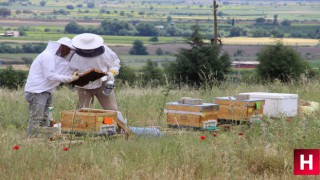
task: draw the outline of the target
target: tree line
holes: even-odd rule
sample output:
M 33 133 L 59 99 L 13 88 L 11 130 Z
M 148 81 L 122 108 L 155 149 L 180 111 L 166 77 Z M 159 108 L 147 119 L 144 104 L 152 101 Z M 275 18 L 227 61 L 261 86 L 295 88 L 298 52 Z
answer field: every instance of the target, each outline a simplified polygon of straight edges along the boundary
M 87 27 L 79 25 L 77 22 L 73 21 L 67 24 L 64 29 L 65 32 L 75 34 L 87 32 L 103 35 L 133 36 L 176 36 L 189 37 L 191 34 L 193 32 L 185 28 L 181 28 L 171 21 L 170 16 L 168 16 L 167 21 L 164 25 L 160 25 L 156 22 L 152 23 L 142 22 L 132 22 L 117 20 L 110 20 L 106 19 L 102 21 L 100 26 L 96 27 Z M 320 28 L 312 29 L 304 29 L 302 32 L 299 28 L 291 26 L 291 21 L 287 20 L 281 21 L 283 22 L 278 22 L 277 17 L 279 17 L 275 15 L 274 21 L 266 21 L 265 18 L 257 18 L 255 23 L 249 26 L 245 27 L 238 25 L 235 20 L 232 20 L 228 23 L 231 23 L 231 27 L 227 28 L 222 27 L 219 31 L 219 36 L 236 37 L 242 36 L 263 37 L 272 37 L 281 38 L 286 37 L 311 38 L 315 39 L 320 38 Z M 206 36 L 212 36 L 211 34 Z M 205 37 L 210 39 L 211 37 Z
M 230 54 L 222 51 L 221 46 L 209 43 L 205 43 L 203 36 L 200 32 L 198 24 L 192 27 L 192 35 L 186 40 L 190 44 L 190 48 L 180 49 L 176 55 L 176 61 L 170 63 L 161 70 L 156 63 L 149 60 L 147 62 L 138 73 L 128 66 L 122 64 L 117 80 L 120 84 L 126 84 L 133 85 L 137 83 L 142 86 L 146 86 L 150 85 L 155 86 L 168 85 L 168 83 L 178 86 L 185 85 L 196 87 L 207 86 L 213 86 L 230 79 L 232 71 Z M 253 73 L 249 83 L 260 83 L 278 80 L 282 82 L 286 82 L 298 80 L 302 75 L 309 78 L 319 77 L 319 70 L 312 69 L 306 61 L 294 49 L 279 42 L 274 45 L 269 45 L 264 47 L 258 54 L 259 65 Z M 10 67 L 5 70 L 0 71 L 0 87 L 10 88 L 12 89 L 20 87 L 23 85 L 26 77 L 19 71 L 15 71 Z M 141 49 L 142 43 L 136 42 L 137 49 Z M 145 50 L 142 46 L 142 51 Z
M 3 43 L 1 44 L 0 45 L 0 53 L 10 53 L 14 54 L 19 53 L 40 53 L 45 49 L 47 44 L 43 43 L 30 43 L 19 45 L 13 46 Z
M 181 29 L 176 26 L 174 22 L 168 22 L 163 25 L 159 25 L 158 23 L 138 22 L 129 23 L 128 21 L 116 20 L 112 20 L 106 19 L 101 22 L 100 26 L 96 27 L 87 27 L 79 25 L 76 21 L 72 21 L 65 26 L 64 30 L 66 33 L 77 34 L 87 32 L 93 33 L 101 35 L 107 35 L 130 36 L 182 36 L 186 37 L 190 36 L 191 32 L 190 30 Z

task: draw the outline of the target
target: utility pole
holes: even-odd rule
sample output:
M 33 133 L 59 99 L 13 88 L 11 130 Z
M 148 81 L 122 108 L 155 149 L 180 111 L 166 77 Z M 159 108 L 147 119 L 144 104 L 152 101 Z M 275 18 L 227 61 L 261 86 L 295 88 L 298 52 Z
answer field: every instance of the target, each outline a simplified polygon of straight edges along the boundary
M 216 0 L 213 0 L 214 19 L 214 44 L 217 45 L 218 39 L 218 34 L 217 19 L 217 10 L 218 6 L 216 2 Z

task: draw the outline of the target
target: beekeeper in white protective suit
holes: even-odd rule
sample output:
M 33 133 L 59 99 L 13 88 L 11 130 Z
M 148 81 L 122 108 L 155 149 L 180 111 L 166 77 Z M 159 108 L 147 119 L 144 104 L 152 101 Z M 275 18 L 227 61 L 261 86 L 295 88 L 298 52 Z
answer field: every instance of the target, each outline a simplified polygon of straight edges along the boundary
M 38 133 L 40 127 L 44 127 L 49 126 L 49 118 L 48 120 L 49 107 L 51 103 L 52 97 L 56 87 L 62 82 L 66 83 L 74 81 L 79 78 L 77 72 L 72 73 L 72 72 L 69 66 L 70 59 L 74 53 L 74 49 L 71 44 L 71 39 L 64 37 L 56 41 L 49 41 L 47 46 L 45 50 L 36 57 L 32 64 L 30 68 L 29 73 L 25 87 L 25 97 L 29 105 L 29 120 L 27 132 L 28 137 L 36 137 Z
M 71 69 L 78 71 L 80 74 L 88 71 L 94 69 L 106 73 L 107 75 L 86 85 L 81 87 L 77 86 L 78 93 L 79 99 L 79 108 L 90 108 L 90 104 L 91 104 L 95 95 L 104 110 L 113 110 L 117 111 L 118 108 L 114 91 L 110 91 L 106 93 L 106 86 L 108 86 L 108 82 L 114 81 L 114 76 L 118 75 L 120 67 L 120 61 L 116 53 L 106 46 L 102 37 L 98 35 L 89 33 L 84 33 L 76 36 L 72 39 L 72 44 L 76 49 L 75 53 L 69 65 Z

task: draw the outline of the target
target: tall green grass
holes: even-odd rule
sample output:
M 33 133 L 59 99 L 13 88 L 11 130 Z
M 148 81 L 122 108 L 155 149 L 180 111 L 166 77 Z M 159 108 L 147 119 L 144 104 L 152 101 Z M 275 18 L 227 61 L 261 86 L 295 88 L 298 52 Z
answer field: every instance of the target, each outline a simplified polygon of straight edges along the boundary
M 139 179 L 294 179 L 304 179 L 293 175 L 293 150 L 297 148 L 320 148 L 319 136 L 320 128 L 319 113 L 309 117 L 296 116 L 289 121 L 285 117 L 273 119 L 265 118 L 262 124 L 255 124 L 250 127 L 246 126 L 236 126 L 229 131 L 218 131 L 216 137 L 212 136 L 211 132 L 174 130 L 160 137 L 137 137 L 133 139 L 116 138 L 112 139 L 103 138 L 93 141 L 88 136 L 79 137 L 84 143 L 74 145 L 54 143 L 38 140 L 26 140 L 26 127 L 28 116 L 27 104 L 24 98 L 23 88 L 15 91 L 0 88 L 0 158 L 0 179 Z M 129 126 L 158 126 L 162 129 L 166 128 L 166 118 L 163 112 L 164 102 L 171 102 L 187 96 L 197 98 L 201 98 L 206 102 L 212 102 L 213 97 L 230 96 L 243 92 L 259 91 L 264 92 L 294 93 L 299 95 L 299 99 L 315 101 L 320 102 L 319 90 L 320 84 L 317 80 L 302 80 L 298 83 L 283 84 L 278 82 L 263 85 L 246 83 L 238 84 L 227 82 L 211 88 L 205 85 L 201 89 L 196 89 L 185 86 L 178 89 L 170 87 L 147 88 L 129 87 L 125 85 L 117 86 L 116 93 L 118 104 L 122 113 L 127 120 Z M 58 121 L 61 111 L 76 109 L 77 95 L 73 88 L 62 87 L 55 93 L 53 104 L 55 108 L 54 117 Z M 99 102 L 95 101 L 92 108 L 100 108 Z M 18 150 L 11 149 L 15 145 L 21 146 Z M 207 136 L 205 140 L 200 139 L 201 134 Z M 68 151 L 63 150 L 65 146 L 70 146 Z M 239 135 L 240 131 L 243 135 Z

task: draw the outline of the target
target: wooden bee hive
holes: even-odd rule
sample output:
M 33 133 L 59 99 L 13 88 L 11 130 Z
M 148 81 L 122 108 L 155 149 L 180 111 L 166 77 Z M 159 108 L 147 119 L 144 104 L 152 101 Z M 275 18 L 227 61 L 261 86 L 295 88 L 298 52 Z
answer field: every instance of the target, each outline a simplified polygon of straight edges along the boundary
M 240 100 L 233 97 L 216 97 L 213 102 L 217 104 L 219 104 L 218 117 L 219 120 L 231 120 L 246 121 L 250 121 L 250 119 L 256 116 L 262 116 L 263 112 L 263 108 L 265 101 L 261 99 L 242 99 Z
M 120 128 L 124 130 L 126 134 L 131 135 L 132 135 L 132 133 L 130 129 L 119 119 L 119 113 L 121 112 L 109 110 L 89 109 L 82 109 L 80 110 L 73 110 L 63 111 L 61 114 L 61 127 L 62 131 L 67 132 L 73 131 L 76 132 L 93 133 L 97 134 L 101 134 L 105 133 L 105 128 L 111 127 Z
M 167 115 L 167 124 L 171 126 L 183 126 L 192 127 L 203 128 L 204 126 L 204 122 L 211 120 L 217 120 L 218 116 L 218 111 L 219 107 L 217 104 L 207 103 L 203 103 L 195 105 L 185 104 L 180 103 L 176 102 L 171 102 L 166 104 L 165 112 Z

